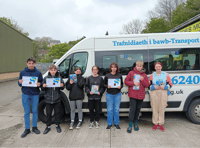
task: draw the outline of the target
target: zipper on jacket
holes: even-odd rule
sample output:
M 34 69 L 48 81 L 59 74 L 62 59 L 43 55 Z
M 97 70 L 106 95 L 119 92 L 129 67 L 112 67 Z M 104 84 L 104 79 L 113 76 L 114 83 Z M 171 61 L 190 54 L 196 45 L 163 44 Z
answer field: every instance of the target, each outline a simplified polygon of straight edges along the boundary
M 53 103 L 53 87 L 52 89 L 52 105 Z
M 53 103 L 53 87 L 52 89 L 52 105 Z M 52 77 L 53 79 L 53 76 Z

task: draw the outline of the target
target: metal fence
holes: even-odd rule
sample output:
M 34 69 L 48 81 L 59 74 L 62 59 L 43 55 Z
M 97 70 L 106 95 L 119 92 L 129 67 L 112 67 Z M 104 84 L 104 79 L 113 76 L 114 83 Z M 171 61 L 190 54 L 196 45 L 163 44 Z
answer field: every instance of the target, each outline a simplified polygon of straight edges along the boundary
M 42 75 L 43 74 L 47 71 L 49 70 L 49 66 L 53 63 L 36 63 L 35 67 L 40 71 L 41 71 Z

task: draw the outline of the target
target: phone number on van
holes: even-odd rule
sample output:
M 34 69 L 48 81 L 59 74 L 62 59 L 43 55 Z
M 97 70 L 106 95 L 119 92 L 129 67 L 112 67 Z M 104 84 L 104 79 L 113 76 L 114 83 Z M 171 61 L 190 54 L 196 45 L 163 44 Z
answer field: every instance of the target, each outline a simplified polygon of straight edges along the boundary
M 183 76 L 175 76 L 172 78 L 172 82 L 174 85 L 179 84 L 199 84 L 200 80 L 200 77 L 198 75 L 192 76 L 191 75 L 187 77 Z

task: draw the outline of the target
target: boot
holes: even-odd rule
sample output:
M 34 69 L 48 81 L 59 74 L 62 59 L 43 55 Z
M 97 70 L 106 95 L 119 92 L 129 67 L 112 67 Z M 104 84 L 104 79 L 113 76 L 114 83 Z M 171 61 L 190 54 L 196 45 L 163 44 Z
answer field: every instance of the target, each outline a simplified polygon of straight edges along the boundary
M 57 132 L 60 133 L 61 131 L 61 129 L 59 125 L 56 125 Z
M 31 133 L 30 129 L 24 129 L 26 130 L 22 133 L 21 138 L 27 137 L 26 136 L 30 133 Z
M 36 134 L 40 134 L 40 131 L 36 128 L 38 127 L 32 127 L 32 132 L 34 132 Z
M 43 133 L 43 134 L 47 134 L 51 129 L 52 128 L 47 127 L 46 128 Z

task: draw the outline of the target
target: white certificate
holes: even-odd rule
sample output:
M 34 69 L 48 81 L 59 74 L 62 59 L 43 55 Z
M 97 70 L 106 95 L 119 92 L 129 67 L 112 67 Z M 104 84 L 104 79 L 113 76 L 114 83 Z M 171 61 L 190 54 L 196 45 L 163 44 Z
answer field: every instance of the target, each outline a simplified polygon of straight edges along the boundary
M 23 76 L 22 79 L 23 79 L 22 86 L 35 87 L 37 87 L 37 84 L 36 84 L 38 80 L 38 78 L 37 77 Z
M 47 78 L 46 81 L 47 87 L 60 87 L 60 78 Z
M 112 86 L 110 87 L 113 88 L 118 88 L 118 86 L 121 86 L 121 79 L 108 79 L 108 85 Z
M 140 75 L 138 74 L 137 73 L 134 77 L 134 82 L 140 82 Z

